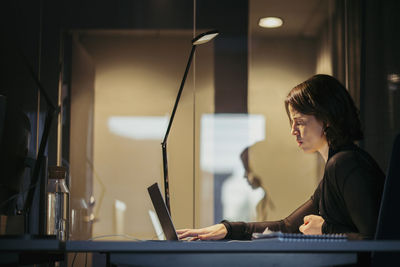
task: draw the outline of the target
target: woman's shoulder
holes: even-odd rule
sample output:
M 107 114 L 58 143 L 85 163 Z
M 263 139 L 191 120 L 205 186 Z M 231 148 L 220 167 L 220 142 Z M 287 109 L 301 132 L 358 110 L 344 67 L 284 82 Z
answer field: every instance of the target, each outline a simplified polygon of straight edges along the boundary
M 355 164 L 363 151 L 358 147 L 354 145 L 355 146 L 349 146 L 345 148 L 338 149 L 336 150 L 330 149 L 329 153 L 329 157 L 327 163 L 327 167 L 334 167 L 338 165 L 349 164 Z
M 334 172 L 344 178 L 348 174 L 357 170 L 362 172 L 366 171 L 372 174 L 379 175 L 384 175 L 379 166 L 373 158 L 367 152 L 355 145 L 353 145 L 346 148 L 340 150 L 333 154 L 328 160 L 326 167 L 326 171 L 330 172 Z

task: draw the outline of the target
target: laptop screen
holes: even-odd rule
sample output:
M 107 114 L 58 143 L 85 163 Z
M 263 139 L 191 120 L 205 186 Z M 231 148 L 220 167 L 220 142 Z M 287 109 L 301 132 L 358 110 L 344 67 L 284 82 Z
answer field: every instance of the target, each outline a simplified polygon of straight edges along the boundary
M 172 222 L 171 218 L 164 201 L 157 183 L 156 183 L 148 187 L 148 191 L 159 220 L 163 230 L 165 236 L 167 240 L 178 240 L 178 236 L 177 236 L 175 228 Z

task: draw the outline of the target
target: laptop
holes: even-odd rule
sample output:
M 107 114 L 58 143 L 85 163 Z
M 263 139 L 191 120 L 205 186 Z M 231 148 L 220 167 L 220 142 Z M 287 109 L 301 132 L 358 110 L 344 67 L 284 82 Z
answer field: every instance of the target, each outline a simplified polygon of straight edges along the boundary
M 165 236 L 166 240 L 175 240 L 175 241 L 179 240 L 176 231 L 165 203 L 160 191 L 159 187 L 157 183 L 154 183 L 154 184 L 147 188 L 152 202 L 158 218 Z

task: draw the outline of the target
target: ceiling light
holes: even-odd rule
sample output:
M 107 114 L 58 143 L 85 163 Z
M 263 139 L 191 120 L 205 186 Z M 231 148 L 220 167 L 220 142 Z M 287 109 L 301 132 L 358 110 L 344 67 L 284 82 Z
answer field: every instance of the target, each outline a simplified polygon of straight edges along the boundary
M 283 24 L 283 20 L 281 18 L 277 17 L 264 17 L 266 18 L 261 18 L 259 21 L 259 25 L 260 27 L 269 28 L 277 28 L 282 26 Z

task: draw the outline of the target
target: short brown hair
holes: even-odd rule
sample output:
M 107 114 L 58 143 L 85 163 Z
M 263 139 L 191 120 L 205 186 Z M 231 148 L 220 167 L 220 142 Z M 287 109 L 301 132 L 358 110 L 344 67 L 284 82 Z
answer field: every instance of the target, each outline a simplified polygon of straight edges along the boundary
M 289 93 L 285 101 L 285 107 L 290 120 L 289 111 L 289 105 L 294 109 L 299 112 L 306 115 L 314 115 L 317 119 L 323 123 L 324 130 L 329 146 L 334 149 L 340 146 L 348 144 L 363 138 L 363 134 L 359 117 L 359 112 L 346 88 L 335 78 L 328 75 L 319 74 L 313 76 L 309 79 L 293 88 Z

